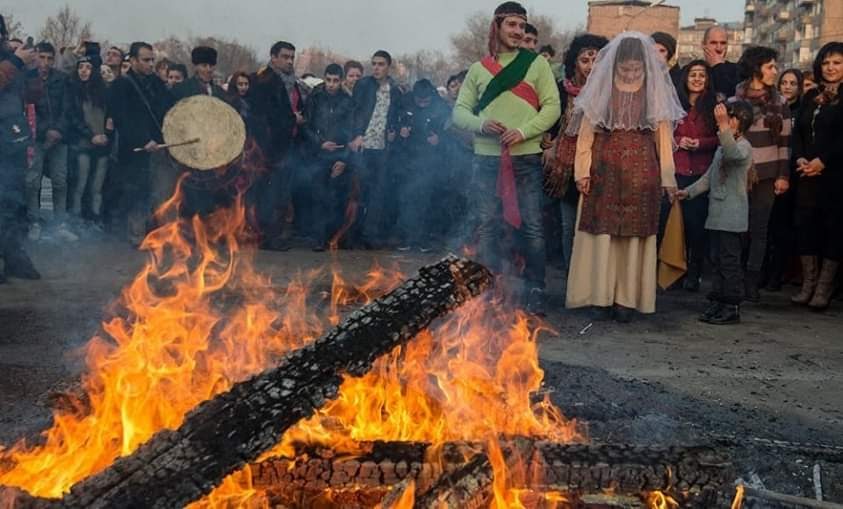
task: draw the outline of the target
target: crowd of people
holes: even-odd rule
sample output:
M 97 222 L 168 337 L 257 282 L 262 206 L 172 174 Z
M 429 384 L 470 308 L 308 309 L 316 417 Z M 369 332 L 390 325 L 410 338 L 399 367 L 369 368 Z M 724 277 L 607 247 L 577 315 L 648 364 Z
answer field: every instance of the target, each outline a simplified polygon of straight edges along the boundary
M 241 70 L 222 80 L 216 74 L 217 50 L 202 46 L 192 49 L 190 66 L 158 58 L 152 45 L 144 42 L 104 50 L 89 40 L 74 48 L 56 48 L 50 43 L 7 39 L 4 26 L 0 73 L 2 244 L 5 276 L 35 279 L 39 274 L 24 251 L 24 238 L 72 243 L 93 233 L 120 236 L 137 246 L 154 224 L 152 211 L 171 196 L 183 172 L 163 148 L 162 120 L 179 100 L 202 94 L 230 104 L 244 119 L 252 175 L 246 197 L 252 226 L 264 249 L 283 251 L 305 238 L 316 251 L 348 248 L 432 251 L 472 245 L 477 257 L 498 273 L 514 272 L 523 282 L 519 295 L 528 311 L 544 314 L 547 258 L 560 259 L 567 276 L 567 307 L 591 306 L 619 322 L 656 309 L 658 254 L 669 212 L 681 202 L 688 272 L 677 286 L 697 293 L 707 260 L 712 269 L 711 307 L 699 318 L 714 325 L 739 322 L 741 302 L 761 299 L 760 289 L 780 290 L 784 281 L 801 279 L 801 289 L 792 302 L 821 310 L 829 306 L 843 253 L 843 123 L 838 88 L 843 75 L 843 42 L 827 43 L 817 54 L 813 69 L 779 71 L 775 49 L 748 47 L 738 63 L 727 61 L 727 32 L 717 25 L 705 32 L 703 58 L 674 67 L 676 41 L 669 34 L 625 32 L 611 40 L 589 33 L 575 36 L 557 65 L 555 48 L 539 45 L 541 37 L 518 2 L 505 2 L 496 9 L 490 24 L 488 56 L 439 85 L 423 78 L 410 85 L 393 79 L 392 56 L 385 50 L 374 52 L 368 66 L 356 61 L 329 64 L 321 77 L 295 75 L 296 46 L 283 40 L 272 45 L 265 67 Z M 41 208 L 43 176 L 52 184 L 52 213 L 47 221 Z

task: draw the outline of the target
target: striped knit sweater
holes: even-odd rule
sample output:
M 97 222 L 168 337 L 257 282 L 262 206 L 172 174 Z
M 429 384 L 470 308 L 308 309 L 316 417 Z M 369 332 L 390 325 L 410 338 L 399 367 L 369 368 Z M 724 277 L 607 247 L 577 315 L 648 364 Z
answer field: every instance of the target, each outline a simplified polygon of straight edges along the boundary
M 790 142 L 792 131 L 792 120 L 787 101 L 774 89 L 769 89 L 766 101 L 754 99 L 747 94 L 748 82 L 743 82 L 736 87 L 736 94 L 730 101 L 743 100 L 753 105 L 754 121 L 751 127 L 744 135 L 753 148 L 753 161 L 759 180 L 776 179 L 789 179 L 790 171 Z M 776 131 L 780 131 L 777 136 Z

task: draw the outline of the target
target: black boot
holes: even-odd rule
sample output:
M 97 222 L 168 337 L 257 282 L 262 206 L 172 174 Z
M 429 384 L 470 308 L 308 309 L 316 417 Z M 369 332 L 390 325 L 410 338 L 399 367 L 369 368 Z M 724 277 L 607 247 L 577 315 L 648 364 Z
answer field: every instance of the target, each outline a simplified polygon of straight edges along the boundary
M 689 264 L 687 273 L 683 281 L 683 288 L 687 291 L 695 293 L 699 291 L 700 287 L 702 261 L 694 259 Z
M 544 291 L 540 288 L 532 288 L 527 297 L 526 308 L 528 312 L 537 316 L 542 317 L 546 316 L 546 301 Z
M 706 322 L 713 317 L 720 313 L 722 309 L 723 305 L 721 302 L 715 300 L 710 302 L 710 304 L 699 318 L 699 321 Z
M 6 276 L 29 280 L 37 280 L 41 279 L 41 275 L 35 268 L 31 260 L 28 255 L 22 247 L 18 247 L 7 250 L 5 254 L 5 272 Z
M 614 320 L 620 323 L 630 323 L 633 319 L 633 310 L 629 308 L 618 305 L 613 306 L 613 314 Z
M 700 320 L 706 323 L 716 325 L 723 325 L 736 324 L 740 323 L 740 305 L 728 305 L 724 304 L 717 313 L 710 317 Z
M 747 271 L 745 277 L 745 300 L 754 303 L 760 302 L 759 282 L 760 278 L 760 273 L 757 271 Z

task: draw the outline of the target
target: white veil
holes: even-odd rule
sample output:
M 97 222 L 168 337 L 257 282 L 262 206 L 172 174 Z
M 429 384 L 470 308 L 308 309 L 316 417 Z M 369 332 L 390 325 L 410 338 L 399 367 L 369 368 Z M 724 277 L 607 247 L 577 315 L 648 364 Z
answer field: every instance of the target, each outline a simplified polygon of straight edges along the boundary
M 584 117 L 594 127 L 609 130 L 656 130 L 660 122 L 670 122 L 673 128 L 686 115 L 669 74 L 669 70 L 659 57 L 655 49 L 655 43 L 652 38 L 639 32 L 623 32 L 611 40 L 609 44 L 600 50 L 586 84 L 574 102 L 574 113 L 565 134 L 576 137 Z M 644 65 L 643 83 L 638 91 L 625 92 L 617 88 L 615 84 L 617 65 L 629 60 L 642 61 Z M 640 109 L 630 107 L 633 100 L 643 103 Z

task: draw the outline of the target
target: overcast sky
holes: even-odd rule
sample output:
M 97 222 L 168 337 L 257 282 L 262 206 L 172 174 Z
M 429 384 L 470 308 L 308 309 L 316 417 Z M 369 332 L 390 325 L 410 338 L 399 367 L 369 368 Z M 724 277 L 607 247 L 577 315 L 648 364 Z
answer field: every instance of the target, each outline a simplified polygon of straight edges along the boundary
M 449 50 L 449 36 L 462 28 L 466 17 L 477 10 L 491 12 L 501 0 L 181 0 L 0 0 L 0 12 L 12 12 L 28 32 L 36 33 L 43 25 L 44 19 L 68 2 L 84 19 L 91 21 L 96 37 L 124 43 L 139 40 L 154 41 L 173 34 L 184 36 L 213 35 L 235 38 L 264 54 L 273 42 L 280 39 L 289 40 L 301 48 L 317 44 L 351 56 L 365 56 L 382 47 L 397 54 L 422 49 Z M 694 17 L 710 16 L 722 21 L 742 20 L 744 2 L 740 0 L 668 0 L 669 4 L 682 7 L 682 24 L 690 24 Z M 523 2 L 532 12 L 552 16 L 560 28 L 585 27 L 587 8 L 587 0 L 528 0 Z

